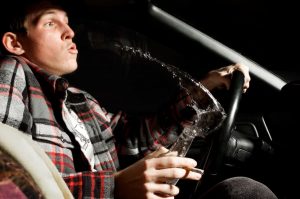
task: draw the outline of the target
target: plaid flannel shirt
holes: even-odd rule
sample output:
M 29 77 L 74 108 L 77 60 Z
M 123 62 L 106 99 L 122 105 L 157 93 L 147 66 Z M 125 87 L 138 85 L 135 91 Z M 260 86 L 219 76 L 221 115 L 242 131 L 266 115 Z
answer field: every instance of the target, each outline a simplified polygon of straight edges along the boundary
M 92 96 L 85 92 L 68 86 L 68 82 L 64 78 L 49 74 L 40 68 L 20 57 L 10 56 L 0 57 L 0 121 L 16 128 L 31 136 L 33 140 L 40 144 L 55 165 L 69 187 L 75 198 L 114 198 L 114 179 L 113 174 L 121 168 L 120 162 L 125 165 L 142 157 L 162 145 L 167 146 L 176 140 L 178 131 L 181 126 L 179 122 L 180 110 L 184 108 L 190 102 L 189 97 L 178 96 L 181 100 L 169 107 L 167 110 L 160 114 L 142 117 L 135 117 L 127 116 L 122 112 L 115 114 L 106 112 Z M 94 150 L 95 162 L 95 172 L 92 172 L 89 167 L 85 167 L 87 160 L 81 155 L 75 140 L 65 126 L 61 117 L 62 105 L 64 99 L 68 108 L 71 108 L 79 117 L 83 122 L 88 132 Z

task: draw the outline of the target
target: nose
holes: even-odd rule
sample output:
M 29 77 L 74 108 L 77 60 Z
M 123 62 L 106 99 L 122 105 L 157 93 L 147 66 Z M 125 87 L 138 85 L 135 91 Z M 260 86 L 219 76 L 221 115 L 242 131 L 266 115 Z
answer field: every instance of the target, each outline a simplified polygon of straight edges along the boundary
M 65 40 L 74 38 L 75 34 L 71 27 L 67 24 L 65 24 L 63 29 L 62 40 Z

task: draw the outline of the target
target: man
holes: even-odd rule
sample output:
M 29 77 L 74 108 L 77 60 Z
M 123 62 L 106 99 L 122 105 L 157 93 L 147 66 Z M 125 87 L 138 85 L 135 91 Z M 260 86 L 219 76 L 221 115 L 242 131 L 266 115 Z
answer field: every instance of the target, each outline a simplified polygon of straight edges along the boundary
M 0 60 L 0 104 L 0 121 L 25 132 L 42 147 L 53 162 L 69 187 L 75 198 L 172 198 L 179 193 L 178 187 L 164 183 L 169 179 L 183 179 L 199 180 L 202 176 L 197 172 L 189 171 L 196 166 L 196 161 L 189 158 L 177 157 L 173 154 L 164 155 L 168 150 L 163 147 L 171 143 L 178 134 L 182 122 L 178 114 L 183 107 L 175 105 L 164 114 L 170 115 L 171 121 L 170 125 L 161 127 L 157 115 L 133 120 L 122 112 L 115 114 L 107 113 L 92 96 L 83 91 L 70 87 L 62 75 L 69 74 L 77 69 L 77 59 L 78 51 L 73 41 L 74 32 L 68 24 L 68 17 L 61 5 L 55 4 L 59 1 L 22 1 L 23 6 L 17 5 L 18 9 L 13 16 L 8 16 L 5 24 L 1 26 L 2 52 L 8 56 L 2 56 Z M 234 70 L 241 70 L 245 76 L 244 92 L 248 89 L 250 79 L 247 66 L 236 64 L 210 72 L 201 82 L 210 90 L 220 87 L 230 87 L 230 76 Z M 128 157 L 139 160 L 128 167 L 121 168 L 119 162 Z M 271 191 L 265 188 L 263 193 L 251 189 L 262 198 L 276 198 Z M 253 184 L 261 184 L 247 180 Z

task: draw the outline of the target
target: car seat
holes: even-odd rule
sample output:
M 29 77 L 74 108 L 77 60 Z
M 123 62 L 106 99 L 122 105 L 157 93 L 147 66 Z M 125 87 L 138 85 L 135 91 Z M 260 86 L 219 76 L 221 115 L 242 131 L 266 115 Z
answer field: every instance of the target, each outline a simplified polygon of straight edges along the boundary
M 0 122 L 0 198 L 19 198 L 24 199 L 28 198 L 65 199 L 72 199 L 73 197 L 65 182 L 52 162 L 40 146 L 29 138 L 30 137 L 14 128 Z

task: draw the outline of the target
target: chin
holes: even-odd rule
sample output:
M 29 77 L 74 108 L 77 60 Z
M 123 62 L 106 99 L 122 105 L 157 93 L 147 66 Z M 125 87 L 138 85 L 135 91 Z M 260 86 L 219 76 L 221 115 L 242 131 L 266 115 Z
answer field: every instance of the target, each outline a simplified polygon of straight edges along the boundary
M 77 69 L 77 65 L 76 67 L 68 68 L 70 69 L 63 74 L 69 74 L 75 72 Z
M 72 73 L 76 71 L 78 67 L 77 62 L 75 65 L 74 63 L 72 64 L 67 65 L 61 70 L 59 75 L 66 75 Z

